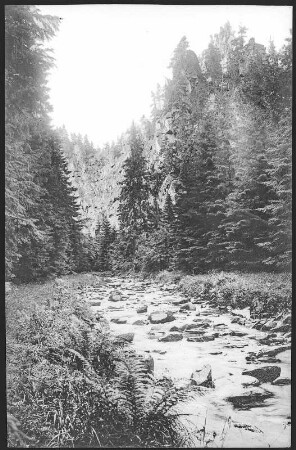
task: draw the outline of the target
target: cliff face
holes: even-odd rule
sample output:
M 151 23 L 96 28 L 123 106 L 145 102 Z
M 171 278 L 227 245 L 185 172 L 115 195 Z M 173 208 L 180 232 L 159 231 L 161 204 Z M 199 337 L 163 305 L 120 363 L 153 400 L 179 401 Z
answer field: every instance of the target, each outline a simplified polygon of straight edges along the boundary
M 123 167 L 124 161 L 130 156 L 130 148 L 127 142 L 127 135 L 125 135 L 115 144 L 105 146 L 103 149 L 95 149 L 92 145 L 89 151 L 86 151 L 85 141 L 81 137 L 73 136 L 70 138 L 64 135 L 63 138 L 63 150 L 67 160 L 73 186 L 77 189 L 78 199 L 81 206 L 82 218 L 86 220 L 85 232 L 94 236 L 97 220 L 102 218 L 105 213 L 113 226 L 118 226 L 117 211 L 118 203 L 116 200 L 120 193 L 120 182 L 123 176 Z M 145 142 L 144 155 L 150 165 L 158 166 L 161 160 L 161 148 L 159 143 L 159 139 L 156 135 L 149 139 Z

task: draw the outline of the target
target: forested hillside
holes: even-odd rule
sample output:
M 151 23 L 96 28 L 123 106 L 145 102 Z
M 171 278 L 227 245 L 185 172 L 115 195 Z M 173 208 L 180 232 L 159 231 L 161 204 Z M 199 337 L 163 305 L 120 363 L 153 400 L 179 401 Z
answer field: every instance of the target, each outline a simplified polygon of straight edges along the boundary
M 278 51 L 271 41 L 267 49 L 252 38 L 246 40 L 246 30 L 242 27 L 236 33 L 227 22 L 198 58 L 184 36 L 174 51 L 170 64 L 172 77 L 152 95 L 151 119 L 143 118 L 140 124 L 135 124 L 115 143 L 96 149 L 86 136 L 68 135 L 65 129 L 53 130 L 50 126 L 46 75 L 54 60 L 42 45 L 58 29 L 58 18 L 40 15 L 34 6 L 7 6 L 5 19 L 6 55 L 6 278 L 26 280 L 84 270 L 129 270 L 156 271 L 166 269 L 197 273 L 215 269 L 252 271 L 289 269 L 291 257 L 291 106 L 292 58 L 291 39 Z

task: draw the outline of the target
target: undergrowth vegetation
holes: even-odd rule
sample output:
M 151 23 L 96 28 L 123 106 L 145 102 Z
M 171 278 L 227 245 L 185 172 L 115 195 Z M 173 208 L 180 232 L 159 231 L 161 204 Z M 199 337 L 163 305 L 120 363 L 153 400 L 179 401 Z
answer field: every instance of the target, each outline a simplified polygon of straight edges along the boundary
M 190 296 L 204 300 L 210 300 L 212 304 L 221 307 L 225 307 L 230 306 L 234 308 L 241 308 L 250 307 L 251 314 L 257 315 L 268 316 L 276 315 L 285 312 L 291 311 L 292 299 L 292 290 L 291 273 L 285 273 L 280 274 L 260 273 L 253 274 L 249 273 L 240 273 L 232 272 L 228 273 L 220 272 L 212 272 L 204 275 L 184 276 L 181 280 L 179 286 L 182 291 Z
M 96 325 L 95 319 L 87 303 L 77 293 L 83 291 L 85 283 L 93 283 L 96 277 L 86 276 L 77 278 L 68 277 L 59 282 L 22 286 L 14 290 L 7 296 L 6 307 L 7 339 L 7 399 L 8 421 L 8 446 L 15 447 L 180 447 L 194 447 L 193 435 L 180 419 L 177 407 L 179 403 L 188 399 L 189 392 L 177 390 L 169 378 L 156 379 L 141 356 L 113 336 Z

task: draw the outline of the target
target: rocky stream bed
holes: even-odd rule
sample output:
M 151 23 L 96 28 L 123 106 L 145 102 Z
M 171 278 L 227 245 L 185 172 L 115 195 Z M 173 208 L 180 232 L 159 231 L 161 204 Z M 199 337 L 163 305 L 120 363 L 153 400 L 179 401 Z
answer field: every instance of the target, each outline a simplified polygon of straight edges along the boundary
M 259 330 L 255 328 L 248 309 L 222 312 L 205 301 L 189 298 L 179 292 L 176 285 L 164 285 L 149 281 L 142 281 L 131 278 L 110 278 L 98 277 L 96 283 L 83 289 L 81 293 L 91 305 L 97 316 L 98 326 L 110 328 L 114 334 L 127 341 L 138 351 L 144 353 L 156 376 L 165 375 L 170 376 L 179 388 L 186 386 L 200 386 L 201 394 L 185 405 L 182 413 L 191 413 L 190 419 L 201 429 L 205 426 L 207 438 L 203 439 L 203 444 L 212 447 L 289 447 L 291 430 L 290 421 L 291 383 L 290 362 L 291 319 L 288 315 L 281 323 L 281 326 L 274 326 L 272 321 Z

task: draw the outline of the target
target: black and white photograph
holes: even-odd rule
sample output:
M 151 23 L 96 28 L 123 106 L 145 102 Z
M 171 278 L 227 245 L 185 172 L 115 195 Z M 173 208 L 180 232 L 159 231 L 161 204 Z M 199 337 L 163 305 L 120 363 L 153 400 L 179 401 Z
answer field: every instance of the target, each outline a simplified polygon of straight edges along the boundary
M 7 447 L 31 448 L 291 448 L 292 219 L 292 5 L 256 5 L 94 4 L 4 5 L 5 31 L 5 302 Z

